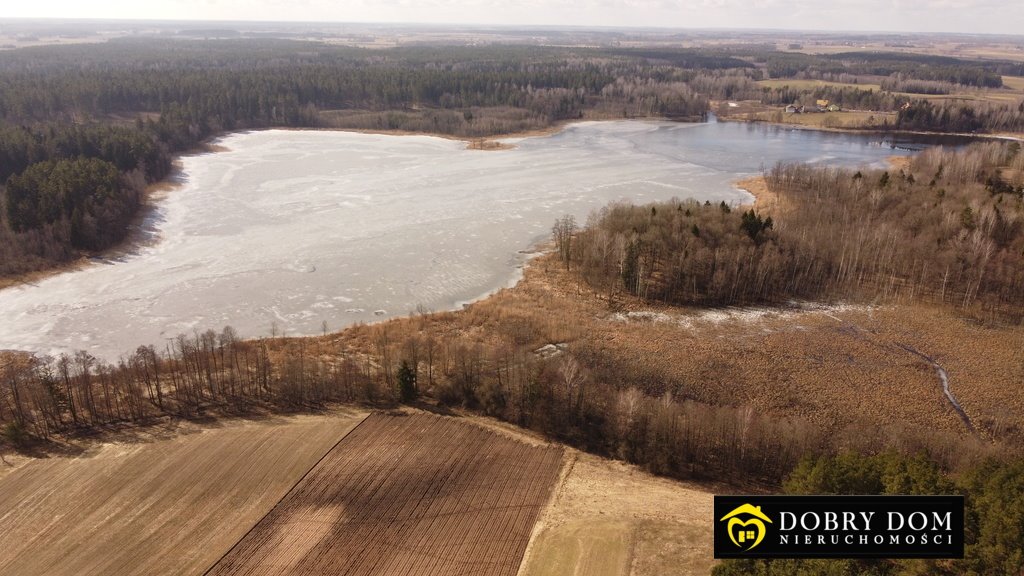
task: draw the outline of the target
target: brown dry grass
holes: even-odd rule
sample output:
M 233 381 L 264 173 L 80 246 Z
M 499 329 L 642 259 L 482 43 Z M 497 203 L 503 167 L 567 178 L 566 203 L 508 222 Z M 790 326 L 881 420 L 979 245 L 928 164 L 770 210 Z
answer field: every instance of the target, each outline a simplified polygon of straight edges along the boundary
M 516 146 L 507 143 L 486 139 L 473 139 L 467 146 L 467 150 L 493 151 L 513 149 Z
M 8 459 L 14 466 L 0 465 L 0 574 L 59 576 L 63 575 L 196 574 L 210 566 L 278 502 L 303 474 L 366 415 L 346 409 L 328 415 L 275 418 L 262 421 L 225 421 L 210 429 L 187 425 L 168 431 L 155 429 L 148 432 L 164 438 L 139 442 L 139 431 L 133 442 L 117 441 L 84 446 L 85 451 L 76 457 L 22 458 Z
M 909 170 L 913 158 L 909 156 L 901 156 L 895 155 L 887 158 L 887 162 L 892 169 L 897 170 Z
M 897 114 L 888 112 L 851 111 L 797 114 L 784 114 L 781 122 L 774 121 L 773 116 L 779 111 L 775 110 L 768 112 L 762 112 L 746 115 L 743 119 L 751 121 L 756 121 L 824 130 L 844 130 L 868 128 L 881 125 L 887 120 L 891 126 L 895 121 Z
M 536 518 L 547 503 L 562 464 L 562 449 L 525 444 L 460 419 L 415 412 L 370 415 L 305 476 L 286 497 L 213 568 L 209 574 L 432 574 L 475 573 L 495 575 L 516 574 Z
M 713 494 L 706 488 L 655 477 L 633 466 L 572 451 L 557 492 L 541 519 L 520 571 L 519 576 L 593 575 L 624 576 L 632 574 L 638 576 L 672 574 L 707 574 L 712 564 L 712 543 Z
M 990 42 L 980 42 L 976 40 L 964 41 L 958 39 L 953 41 L 936 38 L 916 38 L 913 42 L 914 46 L 904 47 L 888 46 L 886 42 L 859 37 L 855 42 L 845 39 L 830 42 L 826 40 L 818 39 L 808 43 L 805 38 L 779 39 L 776 48 L 782 51 L 798 52 L 810 54 L 830 54 L 865 51 L 870 52 L 898 52 L 946 56 L 969 59 L 987 59 L 1024 60 L 1024 50 L 1017 42 L 994 40 Z M 790 42 L 802 43 L 802 49 L 792 50 L 787 47 Z
M 392 321 L 383 325 L 356 327 L 326 338 L 336 347 L 349 350 L 371 350 L 378 331 L 386 329 L 394 342 L 408 335 L 429 333 L 440 339 L 497 346 L 511 338 L 526 339 L 529 346 L 566 342 L 571 350 L 584 350 L 613 360 L 622 375 L 656 376 L 670 385 L 673 396 L 718 405 L 749 406 L 762 414 L 811 422 L 853 444 L 870 441 L 878 429 L 901 430 L 932 436 L 938 431 L 966 437 L 968 431 L 946 401 L 934 368 L 900 346 L 910 346 L 934 358 L 948 371 L 953 391 L 985 438 L 1024 431 L 1024 394 L 1018 384 L 1024 377 L 1024 327 L 982 326 L 947 308 L 922 304 L 877 307 L 844 305 L 806 309 L 764 308 L 713 310 L 661 306 L 618 294 L 610 310 L 606 293 L 594 291 L 571 272 L 566 272 L 552 254 L 533 260 L 519 284 L 460 311 Z M 989 421 L 999 423 L 991 429 L 984 424 Z
M 757 211 L 771 214 L 780 209 L 780 204 L 781 198 L 779 194 L 770 190 L 764 176 L 755 176 L 739 180 L 735 182 L 735 186 L 753 195 L 755 199 L 753 206 Z

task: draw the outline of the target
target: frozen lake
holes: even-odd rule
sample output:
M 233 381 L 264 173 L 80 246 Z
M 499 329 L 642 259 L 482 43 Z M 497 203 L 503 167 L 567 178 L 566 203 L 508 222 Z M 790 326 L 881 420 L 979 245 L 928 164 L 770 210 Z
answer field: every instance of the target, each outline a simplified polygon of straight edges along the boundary
M 451 309 L 517 280 L 525 249 L 548 236 L 554 219 L 568 212 L 584 223 L 587 214 L 613 200 L 652 201 L 675 197 L 741 203 L 751 198 L 730 183 L 783 160 L 855 166 L 881 163 L 890 155 L 910 153 L 878 141 L 878 137 L 815 132 L 730 123 L 686 124 L 626 121 L 576 124 L 553 136 L 512 140 L 515 150 L 471 151 L 461 142 L 423 136 L 392 136 L 337 132 L 271 130 L 230 135 L 217 142 L 229 150 L 183 158 L 183 185 L 162 200 L 148 223 L 158 239 L 125 256 L 0 292 L 0 347 L 51 353 L 82 349 L 109 360 L 147 343 L 161 346 L 167 338 L 231 324 L 246 338 L 269 334 L 273 324 L 288 335 L 319 333 L 323 321 L 333 330 L 354 323 L 408 314 L 419 305 L 430 310 Z

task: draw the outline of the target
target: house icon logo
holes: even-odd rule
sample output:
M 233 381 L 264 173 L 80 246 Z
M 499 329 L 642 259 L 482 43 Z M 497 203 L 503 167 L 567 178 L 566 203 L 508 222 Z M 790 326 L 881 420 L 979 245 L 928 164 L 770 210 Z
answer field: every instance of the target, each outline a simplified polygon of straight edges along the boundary
M 734 545 L 746 551 L 751 550 L 760 544 L 764 538 L 767 530 L 765 523 L 772 523 L 771 519 L 761 511 L 761 507 L 747 503 L 736 508 L 721 518 L 720 522 L 728 521 L 726 528 L 730 539 Z

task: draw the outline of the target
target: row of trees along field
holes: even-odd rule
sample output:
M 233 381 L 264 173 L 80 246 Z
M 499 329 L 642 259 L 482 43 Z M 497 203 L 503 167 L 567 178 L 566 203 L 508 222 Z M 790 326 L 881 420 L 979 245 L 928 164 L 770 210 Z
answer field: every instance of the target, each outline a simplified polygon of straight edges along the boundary
M 243 414 L 251 411 L 316 409 L 335 402 L 385 406 L 427 394 L 443 405 L 460 406 L 494 416 L 590 451 L 642 464 L 657 473 L 682 478 L 736 477 L 769 484 L 777 483 L 804 453 L 817 453 L 828 446 L 827 436 L 810 426 L 756 416 L 751 410 L 648 397 L 635 388 L 622 389 L 594 378 L 577 358 L 569 354 L 546 358 L 507 338 L 491 346 L 430 330 L 414 333 L 395 331 L 385 325 L 352 328 L 363 333 L 370 352 L 351 350 L 342 354 L 305 339 L 240 340 L 232 329 L 178 337 L 161 350 L 145 345 L 115 363 L 103 362 L 85 352 L 53 358 L 11 354 L 0 359 L 0 441 L 23 447 L 57 435 L 129 423 L 144 423 L 161 416 L 193 417 L 202 414 Z
M 613 294 L 620 289 L 644 298 L 678 304 L 724 305 L 809 299 L 814 300 L 891 301 L 922 300 L 940 302 L 1019 322 L 1024 316 L 1024 157 L 1019 144 L 973 144 L 960 153 L 933 147 L 915 157 L 907 170 L 861 171 L 793 165 L 777 165 L 766 174 L 768 189 L 780 199 L 767 211 L 681 200 L 644 206 L 617 204 L 604 208 L 579 235 L 566 258 L 591 284 Z
M 716 568 L 716 574 L 872 573 L 877 574 L 1016 574 L 1023 567 L 1024 461 L 970 455 L 968 445 L 900 433 L 898 452 L 861 444 L 872 452 L 835 453 L 835 430 L 823 431 L 798 423 L 760 417 L 748 408 L 719 407 L 646 396 L 638 390 L 607 385 L 570 352 L 545 357 L 510 338 L 489 344 L 437 330 L 445 318 L 420 319 L 397 325 L 387 324 L 351 328 L 350 342 L 363 342 L 373 353 L 339 353 L 324 340 L 274 338 L 242 341 L 231 328 L 176 339 L 161 351 L 145 346 L 115 364 L 102 363 L 84 352 L 52 358 L 9 356 L 0 361 L 0 441 L 26 447 L 51 435 L 135 422 L 144 423 L 161 416 L 191 417 L 201 414 L 242 414 L 250 411 L 318 409 L 336 401 L 383 407 L 429 393 L 443 406 L 457 405 L 506 420 L 592 452 L 637 463 L 658 474 L 675 477 L 744 480 L 743 489 L 779 487 L 788 493 L 923 494 L 961 493 L 967 495 L 967 557 L 956 561 L 728 561 Z
M 783 485 L 783 492 L 790 494 L 877 494 L 907 495 L 960 494 L 965 495 L 965 557 L 961 560 L 729 560 L 717 565 L 712 573 L 716 576 L 750 575 L 787 576 L 798 574 L 870 574 L 879 576 L 1020 574 L 1024 569 L 1024 461 L 1009 462 L 985 461 L 973 466 L 954 477 L 944 473 L 936 463 L 921 455 L 907 456 L 890 453 L 867 456 L 853 453 L 838 456 L 807 458 L 794 469 Z

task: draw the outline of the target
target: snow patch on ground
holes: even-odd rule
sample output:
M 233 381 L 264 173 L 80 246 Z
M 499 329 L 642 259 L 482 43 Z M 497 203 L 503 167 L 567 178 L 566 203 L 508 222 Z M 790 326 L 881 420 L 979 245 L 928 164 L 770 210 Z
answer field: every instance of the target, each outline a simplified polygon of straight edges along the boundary
M 677 313 L 645 310 L 614 313 L 608 319 L 614 322 L 646 322 L 672 324 L 685 328 L 695 328 L 699 325 L 752 324 L 766 320 L 785 319 L 794 319 L 811 314 L 818 314 L 834 317 L 835 314 L 850 311 L 867 311 L 873 309 L 871 305 L 858 305 L 846 303 L 828 304 L 805 302 L 791 302 L 782 307 L 759 306 L 755 307 L 733 307 L 697 310 Z

